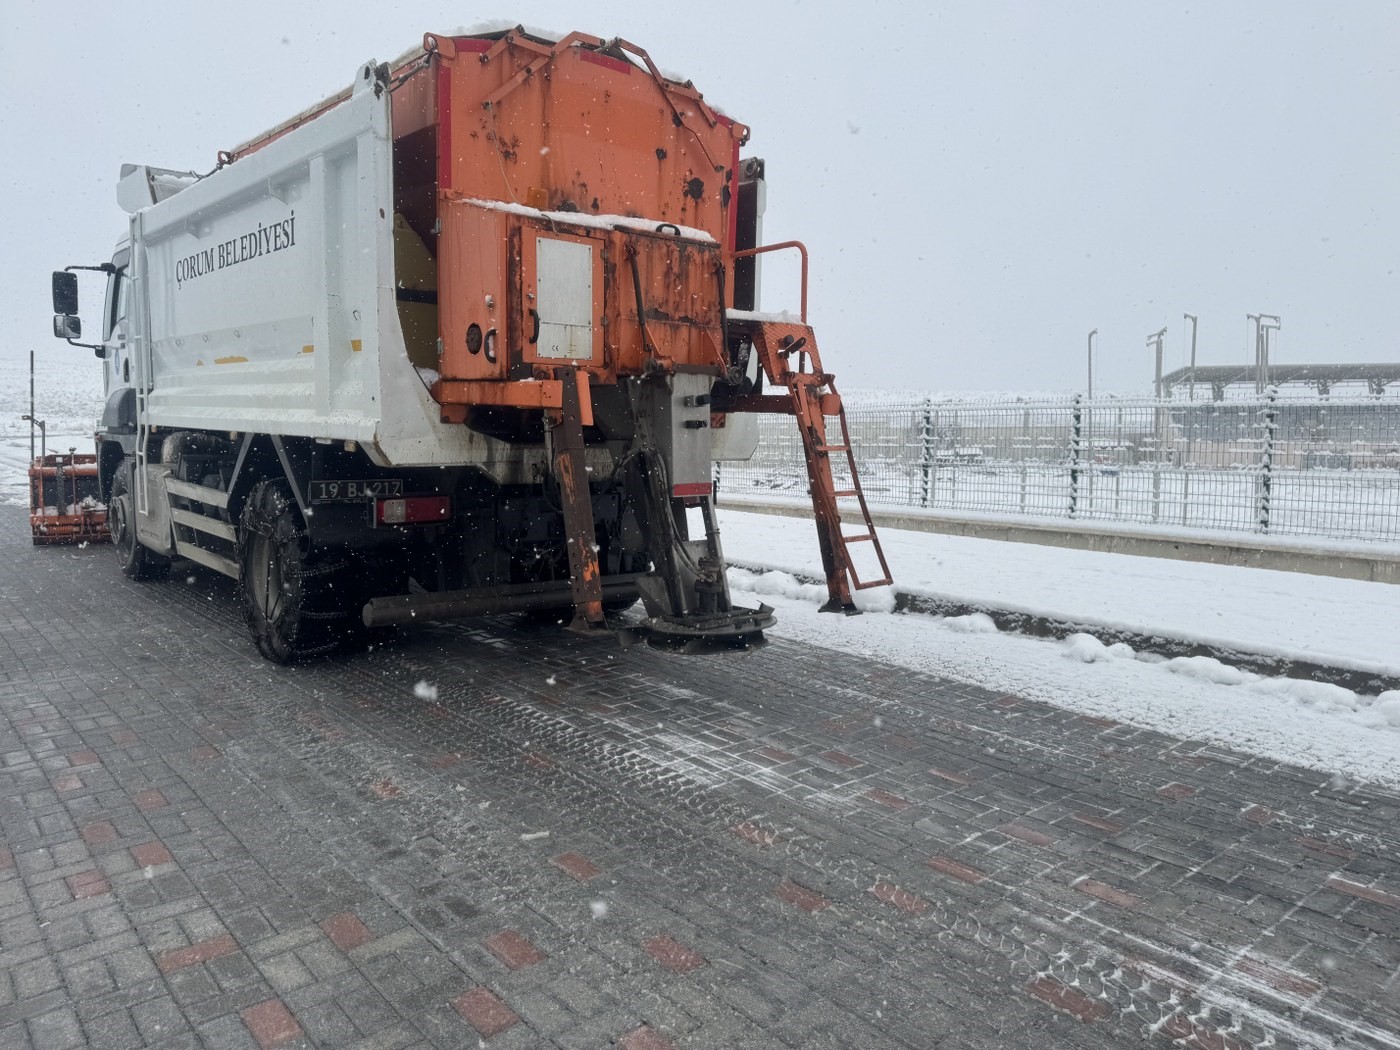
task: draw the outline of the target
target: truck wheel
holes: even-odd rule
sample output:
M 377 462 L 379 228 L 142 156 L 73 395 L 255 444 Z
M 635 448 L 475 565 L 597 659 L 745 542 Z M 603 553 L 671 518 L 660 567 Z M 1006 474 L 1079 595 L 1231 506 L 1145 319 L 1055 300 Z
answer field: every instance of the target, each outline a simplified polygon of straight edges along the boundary
M 346 608 L 350 590 L 345 584 L 346 562 L 329 553 L 315 551 L 307 537 L 285 482 L 266 480 L 252 488 L 242 514 L 239 541 L 240 592 L 246 620 L 255 643 L 265 658 L 283 664 L 328 651 L 354 635 L 356 609 Z
M 170 570 L 170 561 L 142 546 L 136 536 L 134 496 L 132 489 L 133 471 L 131 460 L 126 458 L 118 468 L 112 480 L 107 513 L 107 520 L 113 548 L 117 553 L 122 574 L 132 580 L 143 580 L 164 577 Z

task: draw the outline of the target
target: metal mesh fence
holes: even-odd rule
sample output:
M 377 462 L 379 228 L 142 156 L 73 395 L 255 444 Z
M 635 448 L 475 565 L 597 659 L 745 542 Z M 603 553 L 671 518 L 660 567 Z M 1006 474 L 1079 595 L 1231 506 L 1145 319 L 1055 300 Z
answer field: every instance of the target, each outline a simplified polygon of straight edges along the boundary
M 1249 401 L 1163 401 L 955 402 L 926 400 L 847 405 L 847 416 L 864 491 L 872 506 L 914 507 L 1355 540 L 1400 542 L 1400 399 L 1298 401 L 1268 397 Z M 720 492 L 738 496 L 807 496 L 807 481 L 800 439 L 791 417 L 761 416 L 758 452 L 747 462 L 723 462 L 719 468 Z

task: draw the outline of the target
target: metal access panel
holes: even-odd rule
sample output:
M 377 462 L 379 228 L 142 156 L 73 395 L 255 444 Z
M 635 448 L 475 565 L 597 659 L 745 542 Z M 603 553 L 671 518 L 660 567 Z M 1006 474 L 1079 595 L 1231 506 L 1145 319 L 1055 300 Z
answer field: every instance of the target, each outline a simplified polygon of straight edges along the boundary
M 597 320 L 602 312 L 594 297 L 602 291 L 601 260 L 596 242 L 581 238 L 542 235 L 526 231 L 525 331 L 528 344 L 526 360 L 595 362 L 599 359 L 600 330 Z

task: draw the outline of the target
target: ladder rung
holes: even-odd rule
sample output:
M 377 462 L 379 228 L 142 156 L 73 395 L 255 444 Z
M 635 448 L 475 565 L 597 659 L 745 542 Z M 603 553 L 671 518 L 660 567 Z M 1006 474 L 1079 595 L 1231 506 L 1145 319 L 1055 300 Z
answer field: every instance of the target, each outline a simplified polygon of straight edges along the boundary
M 848 544 L 858 542 L 872 541 L 874 538 L 873 534 L 862 534 L 864 535 L 846 536 L 841 537 L 843 542 Z
M 822 452 L 844 452 L 849 451 L 849 446 L 843 445 L 816 445 L 814 450 Z
M 849 490 L 845 490 L 835 491 L 833 494 L 835 498 L 852 498 L 859 495 L 858 490 L 853 489 Z
M 879 580 L 872 580 L 856 583 L 856 590 L 870 589 L 882 586 L 888 586 L 892 584 L 892 579 L 887 577 Z

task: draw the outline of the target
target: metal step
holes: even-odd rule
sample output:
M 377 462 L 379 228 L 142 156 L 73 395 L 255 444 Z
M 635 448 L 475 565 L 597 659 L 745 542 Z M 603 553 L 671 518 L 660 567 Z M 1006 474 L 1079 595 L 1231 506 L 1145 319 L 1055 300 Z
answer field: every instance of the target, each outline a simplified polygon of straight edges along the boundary
M 232 542 L 236 541 L 236 534 L 233 524 L 178 508 L 171 508 L 172 519 L 178 524 Z
M 859 582 L 855 585 L 857 590 L 863 590 L 892 585 L 892 579 L 887 577 L 882 579 Z
M 229 558 L 209 551 L 178 539 L 175 544 L 177 555 L 212 569 L 236 580 L 239 576 L 239 568 L 236 562 Z

